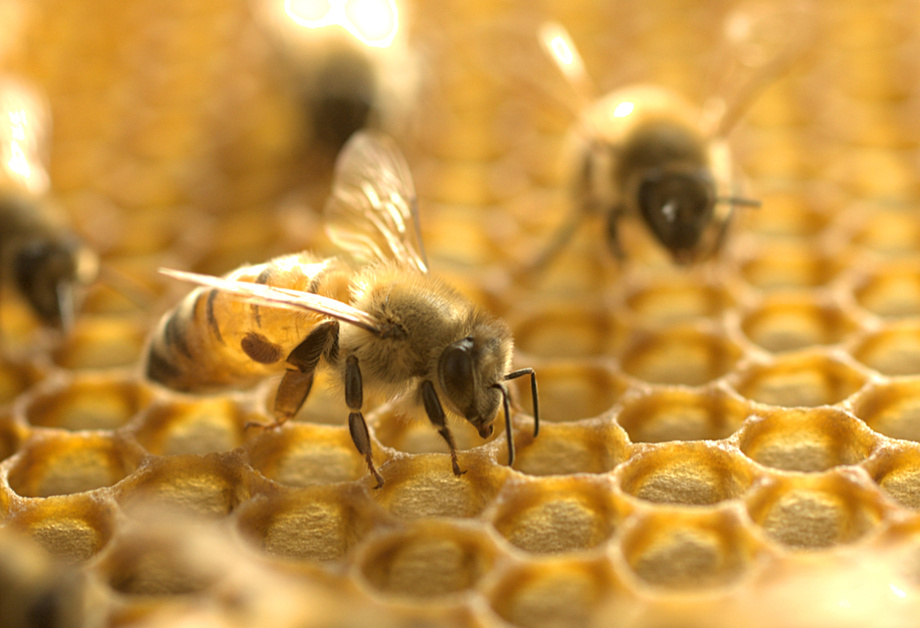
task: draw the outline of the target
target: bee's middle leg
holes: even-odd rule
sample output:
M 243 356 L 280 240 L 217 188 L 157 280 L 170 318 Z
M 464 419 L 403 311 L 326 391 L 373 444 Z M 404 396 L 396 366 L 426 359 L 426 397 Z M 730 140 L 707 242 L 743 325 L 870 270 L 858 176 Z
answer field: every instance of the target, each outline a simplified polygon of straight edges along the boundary
M 346 403 L 350 411 L 348 419 L 350 434 L 355 445 L 359 452 L 364 455 L 369 470 L 377 482 L 375 489 L 383 487 L 384 481 L 373 463 L 371 441 L 366 422 L 361 411 L 363 404 L 363 382 L 357 358 L 353 355 L 346 358 L 345 379 L 345 391 Z
M 246 427 L 254 426 L 269 427 L 278 427 L 296 414 L 304 403 L 313 385 L 315 371 L 320 359 L 324 356 L 331 361 L 335 361 L 338 351 L 339 322 L 335 320 L 329 320 L 317 325 L 306 338 L 289 353 L 286 359 L 286 371 L 279 384 L 276 394 L 273 410 L 275 417 L 275 422 L 267 425 L 254 422 L 247 423 Z
M 422 398 L 426 413 L 432 424 L 437 428 L 439 433 L 446 442 L 449 448 L 454 475 L 460 476 L 466 472 L 460 469 L 458 459 L 454 438 L 446 423 L 446 417 L 435 389 L 433 385 L 430 381 L 426 380 L 421 383 Z

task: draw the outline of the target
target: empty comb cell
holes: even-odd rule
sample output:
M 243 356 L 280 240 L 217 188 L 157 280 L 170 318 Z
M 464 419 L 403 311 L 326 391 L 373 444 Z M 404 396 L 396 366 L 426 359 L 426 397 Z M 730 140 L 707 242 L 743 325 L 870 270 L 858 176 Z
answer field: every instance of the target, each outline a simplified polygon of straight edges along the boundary
M 637 443 L 685 440 L 716 440 L 726 438 L 735 432 L 750 413 L 749 407 L 743 400 L 718 388 L 708 388 L 704 390 L 675 389 L 650 391 L 639 396 L 627 398 L 617 416 L 617 423 L 625 429 L 631 442 Z
M 500 489 L 508 474 L 505 467 L 497 466 L 486 456 L 460 453 L 459 465 L 464 472 L 460 477 L 454 474 L 448 457 L 444 455 L 420 455 L 409 457 L 398 457 L 381 469 L 386 482 L 382 488 L 374 491 L 373 497 L 377 503 L 390 513 L 401 519 L 415 519 L 433 517 L 477 517 L 492 501 Z
M 374 522 L 363 499 L 351 487 L 334 485 L 290 490 L 271 495 L 262 496 L 250 501 L 240 508 L 237 514 L 239 528 L 245 538 L 273 557 L 317 563 L 316 562 L 341 561 L 369 530 Z
M 742 426 L 739 437 L 739 447 L 746 456 L 764 466 L 786 471 L 811 472 L 824 471 L 836 466 L 858 464 L 867 458 L 877 445 L 878 439 L 874 433 L 866 428 L 865 424 L 844 411 L 834 408 L 776 408 L 759 412 Z
M 573 424 L 563 423 L 556 424 L 546 422 L 541 424 L 539 436 L 535 439 L 529 431 L 519 432 L 516 438 L 516 453 L 513 469 L 532 476 L 567 475 L 579 473 L 606 473 L 629 457 L 630 451 L 626 436 L 620 428 L 602 418 L 595 421 L 586 421 Z M 499 461 L 505 458 L 504 452 L 499 452 Z
M 268 430 L 249 439 L 246 446 L 253 467 L 267 478 L 289 487 L 300 487 L 316 484 L 344 482 L 360 480 L 367 472 L 364 459 L 356 449 L 346 427 L 337 427 L 292 423 L 279 430 Z
M 393 530 L 379 535 L 365 545 L 358 560 L 362 577 L 374 590 L 388 597 L 415 600 L 446 598 L 469 591 L 491 570 L 496 559 L 496 551 L 489 539 L 475 528 L 436 520 L 416 522 L 403 529 Z
M 96 555 L 108 542 L 117 528 L 117 510 L 111 500 L 95 498 L 84 494 L 75 494 L 56 499 L 40 499 L 25 500 L 11 521 L 13 527 L 26 533 L 50 554 L 65 562 L 83 562 Z
M 544 423 L 565 423 L 594 418 L 608 410 L 626 390 L 627 385 L 608 365 L 598 361 L 558 359 L 535 367 L 539 388 L 540 420 Z M 514 387 L 514 400 L 521 405 L 529 416 L 533 414 L 530 378 L 520 378 L 510 385 Z
M 885 513 L 881 496 L 863 483 L 857 481 L 843 473 L 830 473 L 820 475 L 792 475 L 775 478 L 761 486 L 747 501 L 748 512 L 753 520 L 769 538 L 790 549 L 814 550 L 855 542 L 880 526 Z
M 853 400 L 853 412 L 873 430 L 888 437 L 920 442 L 920 382 L 909 379 L 902 381 L 895 381 L 878 385 L 869 390 L 863 392 Z
M 773 297 L 744 313 L 741 322 L 742 331 L 751 341 L 770 352 L 781 352 L 803 349 L 811 346 L 836 344 L 841 342 L 855 331 L 857 325 L 844 312 L 841 308 L 802 297 L 783 298 Z
M 100 431 L 111 430 L 127 424 L 141 408 L 150 402 L 151 396 L 149 389 L 124 376 L 97 374 L 86 374 L 51 383 L 36 390 L 25 407 L 24 416 L 31 426 L 65 429 L 71 431 L 93 430 Z
M 43 497 L 74 494 L 112 486 L 125 478 L 139 466 L 143 453 L 123 439 L 104 434 L 84 433 L 79 434 L 61 433 L 50 433 L 32 438 L 10 461 L 8 483 L 14 492 L 23 497 Z
M 251 419 L 258 422 L 261 416 L 247 414 L 233 400 L 213 397 L 198 399 L 173 399 L 151 403 L 144 411 L 144 419 L 134 433 L 138 441 L 148 452 L 159 455 L 203 454 L 231 450 L 242 444 L 246 422 Z
M 648 502 L 704 506 L 740 498 L 756 480 L 756 474 L 750 463 L 732 448 L 718 444 L 701 442 L 678 442 L 657 445 L 641 451 L 615 471 L 621 489 L 626 493 Z
M 885 325 L 881 330 L 863 336 L 851 351 L 853 357 L 871 369 L 888 376 L 904 376 L 920 374 L 920 325 L 913 321 L 902 321 Z
M 847 363 L 822 353 L 797 353 L 776 358 L 768 363 L 753 365 L 744 369 L 739 375 L 735 388 L 742 396 L 760 403 L 787 407 L 804 406 L 813 407 L 839 403 L 857 391 L 865 384 L 866 376 Z
M 515 547 L 532 554 L 555 554 L 592 549 L 606 542 L 625 512 L 625 505 L 614 501 L 606 480 L 570 477 L 508 482 L 502 494 L 496 511 L 492 516 L 492 524 L 502 537 Z
M 699 386 L 719 378 L 729 372 L 741 356 L 741 350 L 724 336 L 688 327 L 636 334 L 633 340 L 620 357 L 622 368 L 628 374 L 647 383 L 670 385 Z
M 729 508 L 709 511 L 658 510 L 645 514 L 638 519 L 642 523 L 623 535 L 621 550 L 629 567 L 644 582 L 661 588 L 682 590 L 726 586 L 737 581 L 754 566 L 759 552 L 763 549 L 737 514 Z
M 853 293 L 857 303 L 868 312 L 884 318 L 893 318 L 908 317 L 920 315 L 920 270 L 914 264 L 903 263 L 881 266 L 861 277 L 854 288 Z

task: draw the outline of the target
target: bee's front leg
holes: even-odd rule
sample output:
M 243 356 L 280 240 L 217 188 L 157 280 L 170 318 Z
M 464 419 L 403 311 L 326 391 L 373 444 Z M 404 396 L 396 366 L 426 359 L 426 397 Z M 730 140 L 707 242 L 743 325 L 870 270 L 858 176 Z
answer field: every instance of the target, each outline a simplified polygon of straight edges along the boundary
M 365 420 L 361 411 L 363 404 L 363 383 L 357 357 L 351 355 L 346 359 L 345 376 L 345 391 L 346 403 L 350 410 L 348 421 L 350 434 L 355 445 L 359 452 L 364 455 L 369 470 L 378 483 L 374 488 L 381 488 L 385 482 L 373 464 L 370 435 Z
M 428 417 L 432 424 L 437 428 L 439 433 L 445 440 L 449 448 L 452 464 L 454 474 L 458 476 L 465 473 L 459 466 L 455 442 L 453 436 L 446 423 L 446 417 L 435 389 L 433 385 L 430 381 L 424 380 L 421 385 L 422 400 Z

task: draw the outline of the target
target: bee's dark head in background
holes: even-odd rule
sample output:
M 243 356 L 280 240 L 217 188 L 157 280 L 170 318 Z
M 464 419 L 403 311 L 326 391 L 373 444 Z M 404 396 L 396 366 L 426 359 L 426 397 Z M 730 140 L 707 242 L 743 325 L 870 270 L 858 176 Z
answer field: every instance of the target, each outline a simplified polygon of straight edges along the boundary
M 703 233 L 712 220 L 716 199 L 715 184 L 705 170 L 656 170 L 646 171 L 639 184 L 637 201 L 640 213 L 653 234 L 670 253 L 678 263 L 688 263 L 692 261 Z
M 71 234 L 61 233 L 43 237 L 38 237 L 24 241 L 17 249 L 12 260 L 12 275 L 17 288 L 45 324 L 67 330 L 72 323 L 79 296 L 78 291 L 95 277 L 95 257 L 82 241 Z
M 371 119 L 378 91 L 373 69 L 366 55 L 359 50 L 351 47 L 343 47 L 329 55 L 311 83 L 303 87 L 307 120 L 313 138 L 329 150 L 331 154 L 336 154 L 354 132 L 366 126 Z

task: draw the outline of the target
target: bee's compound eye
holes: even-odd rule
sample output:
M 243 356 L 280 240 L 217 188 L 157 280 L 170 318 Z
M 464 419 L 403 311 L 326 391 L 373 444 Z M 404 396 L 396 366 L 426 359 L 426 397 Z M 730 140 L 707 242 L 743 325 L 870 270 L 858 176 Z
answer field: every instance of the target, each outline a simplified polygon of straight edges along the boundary
M 466 410 L 474 405 L 473 341 L 469 338 L 465 338 L 450 345 L 442 354 L 439 361 L 438 372 L 441 385 L 453 406 L 466 414 Z

